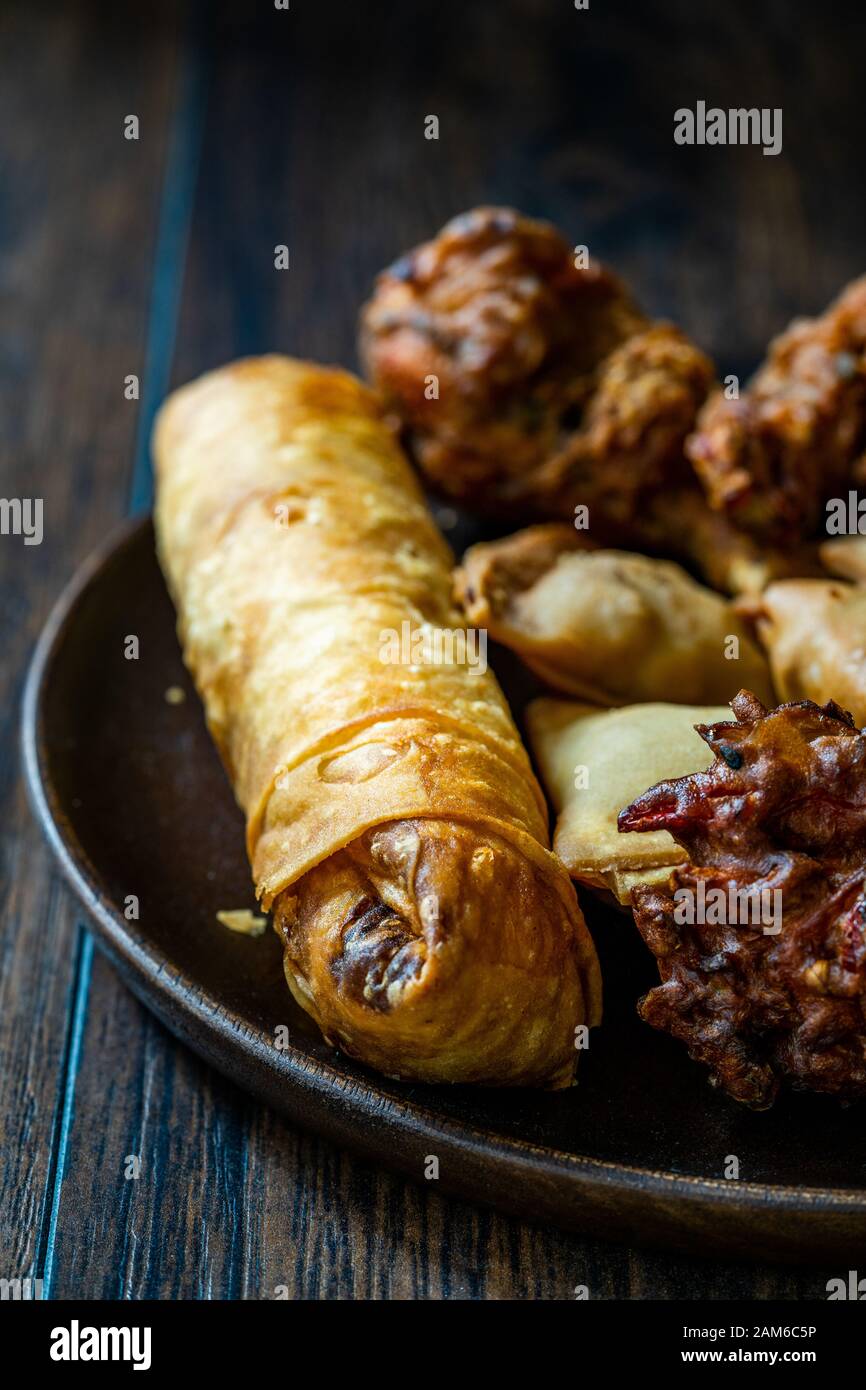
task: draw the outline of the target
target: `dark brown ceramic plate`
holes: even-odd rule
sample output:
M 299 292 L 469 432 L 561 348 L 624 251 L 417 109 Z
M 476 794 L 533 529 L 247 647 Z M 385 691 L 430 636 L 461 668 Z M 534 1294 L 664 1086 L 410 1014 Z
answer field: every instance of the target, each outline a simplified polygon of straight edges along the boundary
M 614 1238 L 763 1258 L 821 1259 L 862 1253 L 866 1232 L 866 1107 L 842 1108 L 826 1098 L 788 1096 L 765 1115 L 747 1112 L 712 1090 L 678 1045 L 639 1022 L 634 1001 L 653 982 L 654 967 L 626 916 L 585 904 L 605 970 L 606 1016 L 580 1066 L 580 1086 L 560 1094 L 426 1087 L 389 1082 L 330 1049 L 294 1004 L 283 981 L 279 944 L 271 931 L 256 940 L 235 935 L 214 920 L 218 909 L 254 907 L 240 815 L 208 735 L 175 639 L 173 611 L 156 562 L 150 521 L 129 526 L 83 568 L 59 601 L 34 655 L 23 710 L 24 761 L 33 806 L 66 876 L 88 911 L 102 945 L 134 992 L 181 1038 L 235 1081 L 296 1121 L 421 1180 L 427 1155 L 438 1156 L 441 1187 L 540 1219 Z M 140 898 L 140 920 L 126 921 L 122 905 L 131 893 Z M 506 666 L 499 672 L 516 705 L 523 695 Z M 124 641 L 131 633 L 139 638 L 139 660 L 125 659 Z M 724 1180 L 729 1155 L 739 1159 L 740 1180 Z M 279 1024 L 289 1025 L 288 1049 L 273 1045 Z M 164 692 L 175 685 L 187 694 L 182 704 L 168 703 Z

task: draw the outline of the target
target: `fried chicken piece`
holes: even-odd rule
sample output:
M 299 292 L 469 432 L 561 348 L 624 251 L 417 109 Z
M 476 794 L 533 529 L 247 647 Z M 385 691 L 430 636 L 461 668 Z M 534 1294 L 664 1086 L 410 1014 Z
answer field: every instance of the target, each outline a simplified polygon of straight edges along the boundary
M 788 541 L 809 538 L 820 528 L 825 501 L 866 477 L 866 276 L 850 284 L 820 318 L 797 320 L 771 344 L 768 357 L 739 399 L 727 399 L 718 388 L 703 406 L 686 448 L 713 507 L 726 513 L 738 526 L 765 540 Z
M 672 325 L 649 323 L 616 277 L 599 264 L 577 269 L 572 248 L 555 229 L 503 208 L 479 208 L 451 221 L 435 239 L 415 249 L 382 274 L 361 318 L 361 353 L 368 373 L 405 426 L 414 457 L 432 484 L 444 494 L 488 512 L 567 518 L 579 504 L 589 506 L 593 534 L 600 538 L 639 519 L 645 493 L 687 473 L 682 445 L 714 377 L 710 361 Z
M 730 605 L 721 596 L 701 586 L 675 563 L 625 551 L 588 549 L 574 528 L 561 523 L 531 527 L 505 539 L 471 546 L 455 576 L 455 595 L 473 626 L 486 628 L 493 638 L 516 652 L 532 670 L 556 690 L 605 706 L 664 700 L 701 705 L 723 702 L 746 683 L 769 698 L 772 689 L 766 659 Z
M 684 441 L 714 375 L 709 361 L 673 324 L 657 323 L 635 334 L 600 363 L 593 379 L 580 423 L 538 473 L 537 494 L 546 513 L 572 516 L 578 506 L 587 505 L 595 537 L 642 542 L 646 535 L 646 514 L 651 498 L 663 496 L 667 488 L 687 485 L 689 478 L 683 455 Z
M 710 508 L 702 492 L 696 487 L 662 492 L 650 499 L 641 526 L 640 543 L 643 548 L 655 554 L 669 555 L 700 575 L 710 587 L 731 595 L 758 595 L 773 581 L 790 578 L 827 577 L 817 543 L 770 545 L 737 528 L 727 516 Z
M 709 1067 L 712 1081 L 737 1100 L 758 1110 L 771 1105 L 782 1082 L 852 1100 L 866 1094 L 866 738 L 832 700 L 822 708 L 809 701 L 784 704 L 770 712 L 750 693 L 742 690 L 732 703 L 735 721 L 696 727 L 716 757 L 708 770 L 656 785 L 639 797 L 618 816 L 621 832 L 669 830 L 691 861 L 673 872 L 666 888 L 636 888 L 633 897 L 636 924 L 658 962 L 662 982 L 639 1002 L 642 1019 L 686 1043 L 692 1057 Z M 689 912 L 703 894 L 706 910 Z M 780 923 L 771 910 L 781 903 Z

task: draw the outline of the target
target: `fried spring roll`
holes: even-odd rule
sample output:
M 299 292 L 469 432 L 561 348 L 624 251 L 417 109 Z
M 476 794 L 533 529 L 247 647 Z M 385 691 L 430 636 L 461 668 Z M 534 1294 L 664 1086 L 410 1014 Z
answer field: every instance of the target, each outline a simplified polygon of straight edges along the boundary
M 417 660 L 416 634 L 456 633 L 462 623 L 450 600 L 450 555 L 372 395 L 346 373 L 271 356 L 232 364 L 178 391 L 164 407 L 155 430 L 157 548 L 178 612 L 183 654 L 204 702 L 208 723 L 247 821 L 247 844 L 256 890 L 283 942 L 286 977 L 292 993 L 331 1043 L 392 1076 L 437 1082 L 564 1086 L 573 1078 L 576 1026 L 599 1021 L 600 985 L 596 957 L 566 872 L 549 851 L 543 798 L 495 678 L 440 646 L 439 659 Z M 411 632 L 413 664 L 394 660 L 390 637 Z

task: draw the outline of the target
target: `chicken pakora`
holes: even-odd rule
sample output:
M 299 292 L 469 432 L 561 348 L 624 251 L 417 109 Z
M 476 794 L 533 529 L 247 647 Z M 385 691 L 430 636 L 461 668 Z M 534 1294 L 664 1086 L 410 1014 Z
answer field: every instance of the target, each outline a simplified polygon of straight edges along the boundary
M 552 227 L 504 208 L 482 207 L 450 221 L 437 237 L 407 254 L 381 274 L 361 319 L 361 354 L 368 374 L 403 425 L 411 453 L 433 486 L 448 496 L 485 512 L 565 518 L 586 506 L 594 536 L 638 534 L 648 494 L 690 476 L 682 446 L 713 380 L 712 362 L 672 324 L 650 322 L 615 275 L 598 263 L 578 264 L 573 247 Z
M 866 737 L 838 705 L 799 701 L 768 710 L 749 692 L 742 690 L 732 703 L 734 719 L 697 728 L 715 757 L 708 769 L 652 786 L 619 814 L 622 833 L 669 831 L 690 860 L 673 871 L 667 886 L 636 887 L 632 898 L 638 930 L 657 959 L 662 982 L 642 999 L 638 1009 L 644 1021 L 684 1042 L 693 1058 L 709 1067 L 712 1081 L 735 1099 L 758 1110 L 770 1107 L 783 1082 L 849 1100 L 866 1096 Z
M 798 319 L 772 343 L 766 360 L 739 398 L 730 400 L 720 388 L 714 391 L 703 406 L 685 447 L 713 508 L 724 513 L 737 526 L 764 541 L 790 545 L 815 535 L 821 526 L 826 502 L 866 478 L 866 279 L 853 281 L 821 317 Z

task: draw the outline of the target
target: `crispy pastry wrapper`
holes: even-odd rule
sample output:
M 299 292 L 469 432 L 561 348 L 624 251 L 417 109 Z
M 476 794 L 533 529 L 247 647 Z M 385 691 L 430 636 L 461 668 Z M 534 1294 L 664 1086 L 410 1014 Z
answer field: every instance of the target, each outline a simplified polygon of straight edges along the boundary
M 767 651 L 778 696 L 785 701 L 808 699 L 820 705 L 832 700 L 851 713 L 858 727 L 866 726 L 866 586 L 846 583 L 840 580 L 794 579 L 772 584 L 757 601 L 753 613 L 759 636 Z
M 615 706 L 672 697 L 678 702 L 700 705 L 731 697 L 746 683 L 767 699 L 772 693 L 766 660 L 729 603 L 717 594 L 697 583 L 678 564 L 629 552 L 589 548 L 571 526 L 548 524 L 528 528 L 503 539 L 471 546 L 455 576 L 455 594 L 471 623 L 485 626 L 496 640 L 511 649 L 554 690 L 595 704 Z M 728 659 L 727 650 L 733 639 L 737 642 L 738 659 Z
M 833 538 L 822 543 L 819 548 L 820 558 L 823 565 L 832 574 L 844 579 L 860 584 L 866 583 L 866 536 L 859 534 Z
M 392 1074 L 428 1079 L 567 1084 L 573 1069 L 575 1026 L 599 1016 L 597 962 L 568 878 L 548 848 L 545 803 L 496 680 L 476 660 L 386 661 L 386 639 L 463 630 L 450 598 L 451 557 L 373 395 L 347 374 L 274 356 L 235 363 L 180 390 L 164 406 L 155 433 L 158 496 L 156 518 L 160 559 L 178 609 L 184 655 L 204 702 L 208 724 L 247 819 L 247 846 L 258 896 L 275 913 L 293 993 L 335 1043 Z M 493 992 L 483 1025 L 466 1031 L 462 1050 L 444 1034 L 446 988 L 460 1002 L 461 962 L 486 902 L 490 940 L 507 939 L 508 970 L 487 972 Z M 494 879 L 482 886 L 477 850 L 520 879 L 517 908 L 529 923 L 521 939 Z M 393 848 L 373 832 L 404 822 L 419 842 L 412 866 L 387 859 Z M 436 912 L 415 891 L 425 874 L 436 882 Z
M 641 790 L 664 779 L 705 769 L 713 759 L 693 726 L 722 720 L 728 713 L 728 707 L 649 703 L 602 711 L 593 705 L 539 698 L 528 707 L 527 719 L 531 743 L 545 784 L 558 813 L 553 848 L 574 878 L 595 888 L 610 890 L 621 904 L 628 904 L 635 886 L 665 880 L 674 866 L 685 861 L 683 851 L 667 831 L 644 834 L 619 833 L 616 816 Z

